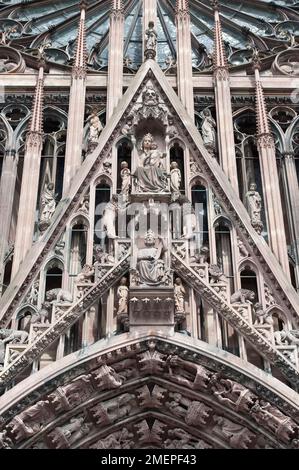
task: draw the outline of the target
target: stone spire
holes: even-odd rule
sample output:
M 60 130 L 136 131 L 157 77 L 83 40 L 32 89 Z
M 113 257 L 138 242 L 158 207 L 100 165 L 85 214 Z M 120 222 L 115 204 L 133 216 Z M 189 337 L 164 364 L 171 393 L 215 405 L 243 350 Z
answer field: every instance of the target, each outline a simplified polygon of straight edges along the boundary
M 110 18 L 109 41 L 109 55 L 108 70 L 107 111 L 107 120 L 111 117 L 123 93 L 123 72 L 124 50 L 124 17 L 123 0 L 112 0 Z
M 73 77 L 78 78 L 85 78 L 86 76 L 87 51 L 86 46 L 86 31 L 85 27 L 86 13 L 87 5 L 88 7 L 87 1 L 83 0 L 80 3 L 80 8 L 81 12 L 79 25 L 76 43 L 76 50 L 73 68 Z
M 213 4 L 215 18 L 214 37 L 214 70 L 215 74 L 218 74 L 228 76 L 228 65 L 225 50 L 223 39 L 221 22 L 220 18 L 219 9 L 219 5 L 218 0 L 213 0 L 212 4 Z
M 232 113 L 229 69 L 224 47 L 218 1 L 215 0 L 212 2 L 215 16 L 214 41 L 214 75 L 215 97 L 217 120 L 217 128 L 220 163 L 229 180 L 236 192 L 237 197 L 239 197 L 239 191 L 237 171 L 233 122 L 233 117 Z
M 255 51 L 253 59 L 253 65 L 255 74 L 256 88 L 256 107 L 257 129 L 257 133 L 258 137 L 264 136 L 268 136 L 268 138 L 273 140 L 273 146 L 274 144 L 274 140 L 270 128 L 269 118 L 268 116 L 264 93 L 260 77 L 260 73 L 261 63 L 258 51 Z
M 27 140 L 30 133 L 34 133 L 37 135 L 42 135 L 43 129 L 43 112 L 44 90 L 44 65 L 42 62 L 40 65 L 35 94 L 30 125 L 30 129 L 27 135 Z
M 78 171 L 82 163 L 82 151 L 84 127 L 87 70 L 86 66 L 87 58 L 85 25 L 86 17 L 87 2 L 83 0 L 80 4 L 81 13 L 78 31 L 75 57 L 72 72 L 72 80 L 70 92 L 67 136 L 65 162 L 64 182 L 63 189 L 64 194 L 67 192 L 74 177 Z
M 260 76 L 261 63 L 258 51 L 255 51 L 253 58 L 253 66 L 255 74 L 256 88 L 256 108 L 257 130 L 257 143 L 261 172 L 264 200 L 265 211 L 267 222 L 268 235 L 269 245 L 279 261 L 285 274 L 290 277 L 287 243 L 285 234 L 284 221 L 280 188 L 276 159 L 276 154 L 274 138 L 271 132 L 263 88 Z
M 44 88 L 44 63 L 41 62 L 38 75 L 32 111 L 32 115 L 29 130 L 26 137 L 26 142 L 24 160 L 24 164 L 20 197 L 21 204 L 19 209 L 17 225 L 13 266 L 12 273 L 12 278 L 16 275 L 22 262 L 23 262 L 33 243 L 39 182 L 40 172 L 41 156 L 43 144 L 43 110 Z
M 176 16 L 175 14 L 177 31 L 177 59 L 178 81 L 178 93 L 181 100 L 190 115 L 194 120 L 194 105 L 193 82 L 192 52 L 191 43 L 191 28 L 190 21 L 189 2 L 186 0 L 177 0 L 176 3 Z

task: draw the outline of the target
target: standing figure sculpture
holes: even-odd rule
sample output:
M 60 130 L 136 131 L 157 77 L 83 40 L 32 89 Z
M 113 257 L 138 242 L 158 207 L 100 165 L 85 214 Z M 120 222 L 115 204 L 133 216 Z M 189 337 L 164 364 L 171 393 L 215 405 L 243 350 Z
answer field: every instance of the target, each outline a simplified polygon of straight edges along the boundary
M 204 143 L 206 147 L 210 152 L 214 153 L 216 148 L 216 142 L 217 138 L 216 133 L 216 122 L 212 116 L 211 112 L 209 108 L 207 108 L 202 111 L 201 116 L 203 120 L 201 129 L 202 131 L 202 136 Z
M 251 219 L 251 223 L 258 233 L 261 234 L 263 229 L 263 223 L 261 218 L 262 208 L 262 199 L 260 195 L 257 191 L 257 185 L 254 183 L 252 183 L 248 192 L 246 195 L 246 203 L 247 209 Z
M 158 286 L 162 284 L 164 280 L 166 275 L 165 264 L 162 258 L 167 249 L 164 239 L 158 236 L 159 242 L 159 246 L 160 247 L 156 248 L 156 237 L 154 233 L 150 230 L 146 233 L 145 242 L 145 248 L 138 250 L 137 259 L 137 270 L 139 277 L 140 283 L 147 286 Z
M 176 314 L 185 314 L 185 301 L 186 291 L 180 278 L 177 278 L 175 282 L 174 295 L 175 293 L 175 310 Z
M 128 314 L 128 307 L 129 293 L 129 289 L 127 285 L 127 278 L 123 277 L 121 281 L 120 285 L 118 289 L 117 294 L 119 301 L 119 306 L 117 314 L 119 315 L 124 314 Z
M 168 177 L 163 162 L 167 155 L 159 151 L 152 135 L 148 133 L 142 140 L 142 153 L 141 157 L 142 161 L 142 166 L 137 167 L 134 177 L 136 179 L 138 192 L 146 192 L 155 193 L 166 192 L 168 189 Z
M 122 162 L 121 165 L 121 172 L 122 186 L 121 193 L 123 200 L 125 203 L 129 202 L 129 197 L 131 186 L 131 172 L 129 168 L 129 166 L 127 162 Z
M 116 234 L 116 220 L 118 209 L 118 196 L 114 194 L 111 200 L 106 206 L 103 217 L 103 229 L 105 232 L 108 239 L 114 240 L 118 238 Z
M 182 179 L 182 175 L 178 165 L 175 161 L 171 165 L 171 186 L 172 198 L 172 202 L 175 202 L 180 199 L 181 193 L 180 191 Z
M 145 32 L 145 57 L 148 59 L 154 59 L 156 55 L 156 51 L 158 38 L 158 34 L 154 28 L 155 27 L 154 22 L 149 22 L 148 28 Z
M 88 140 L 90 144 L 97 144 L 101 133 L 103 129 L 103 127 L 100 120 L 98 116 L 95 112 L 93 112 L 89 119 L 90 123 L 90 128 Z
M 40 222 L 40 225 L 41 231 L 45 225 L 46 226 L 50 225 L 51 221 L 56 209 L 56 198 L 54 186 L 51 182 L 50 184 L 46 184 L 43 192 L 41 198 Z

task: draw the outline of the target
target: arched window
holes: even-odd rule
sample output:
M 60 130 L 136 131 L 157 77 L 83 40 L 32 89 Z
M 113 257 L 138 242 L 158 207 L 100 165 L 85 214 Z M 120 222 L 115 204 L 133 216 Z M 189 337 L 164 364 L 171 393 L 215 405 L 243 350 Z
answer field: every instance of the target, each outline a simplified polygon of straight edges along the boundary
M 72 229 L 71 238 L 71 250 L 70 255 L 69 274 L 71 279 L 75 280 L 77 276 L 81 273 L 83 268 L 86 263 L 87 248 L 88 230 L 88 226 L 82 222 L 78 222 Z
M 231 232 L 231 226 L 229 221 L 225 219 L 221 218 L 216 222 L 215 227 L 216 248 L 217 258 L 217 264 L 222 268 L 223 272 L 230 280 L 231 287 L 231 291 L 233 291 L 234 285 L 234 274 L 232 253 Z
M 259 302 L 259 295 L 257 279 L 256 273 L 254 272 L 250 266 L 245 266 L 241 271 L 240 277 L 241 279 L 241 288 L 253 291 L 256 295 L 256 297 L 255 302 Z
M 197 222 L 196 233 L 196 241 L 197 249 L 199 249 L 203 246 L 209 246 L 209 234 L 208 211 L 208 191 L 206 187 L 202 185 L 198 184 L 192 187 L 192 203 L 195 210 L 195 214 Z
M 62 282 L 63 272 L 61 268 L 57 267 L 51 267 L 46 273 L 46 286 L 45 291 L 47 292 L 54 289 L 60 289 L 62 286 Z
M 111 200 L 111 187 L 106 183 L 102 183 L 97 185 L 96 189 L 95 204 L 95 209 L 94 232 L 94 245 L 100 245 L 105 246 L 106 238 L 103 228 L 102 220 L 106 204 Z

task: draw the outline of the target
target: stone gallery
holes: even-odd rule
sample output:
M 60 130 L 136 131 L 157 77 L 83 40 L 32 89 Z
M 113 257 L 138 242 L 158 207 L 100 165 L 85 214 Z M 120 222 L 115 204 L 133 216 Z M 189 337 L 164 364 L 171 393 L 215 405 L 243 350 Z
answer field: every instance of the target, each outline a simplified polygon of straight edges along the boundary
M 0 3 L 0 425 L 0 449 L 299 449 L 299 440 L 299 88 L 299 3 L 295 0 L 125 0 L 35 0 L 27 1 L 7 0 Z

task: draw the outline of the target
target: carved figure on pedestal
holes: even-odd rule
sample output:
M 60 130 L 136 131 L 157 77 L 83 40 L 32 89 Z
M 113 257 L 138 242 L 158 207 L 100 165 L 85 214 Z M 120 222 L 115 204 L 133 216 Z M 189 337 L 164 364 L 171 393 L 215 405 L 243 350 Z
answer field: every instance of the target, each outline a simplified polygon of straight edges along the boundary
M 121 283 L 118 289 L 117 294 L 119 300 L 119 304 L 118 315 L 121 314 L 128 314 L 128 307 L 129 293 L 129 289 L 127 285 L 127 278 L 123 277 L 125 278 L 122 278 Z
M 39 323 L 45 325 L 45 324 L 49 324 L 49 321 L 51 309 L 51 303 L 47 302 L 44 302 L 41 307 L 41 308 L 38 313 L 37 316 L 34 317 L 33 322 L 34 323 Z
M 88 141 L 91 144 L 97 144 L 99 140 L 100 135 L 103 129 L 103 127 L 99 118 L 97 114 L 95 112 L 89 117 L 90 127 Z
M 158 286 L 162 284 L 165 278 L 166 273 L 165 264 L 162 258 L 164 253 L 168 251 L 165 241 L 162 237 L 158 236 L 159 242 L 158 248 L 156 248 L 156 238 L 154 233 L 150 230 L 149 230 L 145 238 L 145 248 L 139 249 L 137 256 L 137 271 L 139 275 L 139 279 L 141 284 L 148 286 Z
M 217 435 L 222 438 L 229 443 L 232 448 L 244 449 L 248 449 L 248 447 L 253 441 L 257 436 L 245 427 L 237 423 L 233 423 L 233 422 L 223 417 L 215 416 L 213 421 L 218 424 L 214 427 L 213 432 Z
M 237 411 L 249 411 L 255 403 L 258 397 L 252 393 L 252 392 L 242 385 L 228 379 L 220 379 L 216 376 L 211 382 L 211 387 L 214 394 L 220 402 L 226 404 L 231 408 Z
M 118 209 L 118 196 L 114 194 L 111 200 L 107 205 L 104 212 L 103 219 L 103 229 L 105 230 L 106 234 L 109 239 L 114 240 L 118 238 L 116 234 L 116 220 Z
M 174 119 L 172 116 L 168 116 L 168 125 L 166 130 L 166 134 L 170 140 L 171 139 L 172 139 L 178 135 L 178 132 L 176 127 L 174 124 Z
M 182 359 L 177 356 L 171 356 L 167 359 L 167 363 L 169 370 L 169 374 L 172 379 L 177 383 L 184 386 L 194 390 L 202 389 L 206 389 L 213 375 L 213 374 L 201 365 L 186 361 Z M 183 375 L 185 369 L 190 377 L 186 378 Z M 190 373 L 193 377 L 193 381 L 191 380 Z
M 137 188 L 138 192 L 155 193 L 166 192 L 168 189 L 168 178 L 163 161 L 167 155 L 159 151 L 152 135 L 148 134 L 142 139 L 142 156 L 141 154 L 142 166 L 138 167 L 134 175 L 133 175 L 136 180 Z
M 46 298 L 47 302 L 62 304 L 66 303 L 71 305 L 73 301 L 73 297 L 71 293 L 62 289 L 54 289 L 49 291 L 46 294 Z
M 202 111 L 201 116 L 203 120 L 201 129 L 202 131 L 202 135 L 204 143 L 207 149 L 213 153 L 215 152 L 217 139 L 216 130 L 215 130 L 217 125 L 216 122 L 212 116 L 211 111 L 208 107 Z
M 211 265 L 209 269 L 210 279 L 210 284 L 217 284 L 220 282 L 225 280 L 225 276 L 222 269 L 217 265 Z
M 249 215 L 251 219 L 251 223 L 258 233 L 261 234 L 263 229 L 263 223 L 261 218 L 262 210 L 262 199 L 260 195 L 257 191 L 257 186 L 254 182 L 250 185 L 250 189 L 246 195 L 246 204 Z
M 131 184 L 132 180 L 131 173 L 129 166 L 127 162 L 122 162 L 121 165 L 121 172 L 122 186 L 121 193 L 123 200 L 125 203 L 129 202 L 129 196 L 131 188 Z
M 180 199 L 181 195 L 181 191 L 180 191 L 182 179 L 182 175 L 178 165 L 175 161 L 171 165 L 171 186 L 172 198 L 172 202 L 175 202 Z
M 145 57 L 148 59 L 154 59 L 156 55 L 156 49 L 157 45 L 158 35 L 154 27 L 155 26 L 154 22 L 149 22 L 148 28 L 145 32 Z
M 281 345 L 288 344 L 295 345 L 299 345 L 299 330 L 289 330 L 291 331 L 285 330 L 281 330 L 283 331 L 278 331 L 274 333 L 274 335 L 275 343 L 280 346 Z
M 256 296 L 254 292 L 246 289 L 241 289 L 231 296 L 231 304 L 244 304 L 248 303 L 250 304 L 254 301 Z
M 56 209 L 56 198 L 54 186 L 51 182 L 50 184 L 46 184 L 43 192 L 41 198 L 40 222 L 40 226 L 41 230 L 44 230 L 44 227 L 50 225 L 51 221 Z
M 14 330 L 8 329 L 0 329 L 0 343 L 4 344 L 5 345 L 10 343 L 17 344 L 26 344 L 29 336 L 27 332 L 23 331 Z
M 183 234 L 182 238 L 186 240 L 191 240 L 194 238 L 197 225 L 197 221 L 194 208 L 193 207 L 190 201 L 185 197 L 181 197 L 180 202 L 182 203 L 183 211 Z
M 92 283 L 92 280 L 95 274 L 95 270 L 93 266 L 85 265 L 81 273 L 77 276 L 76 281 L 77 284 L 88 284 Z
M 274 322 L 271 313 L 267 313 L 263 308 L 262 304 L 258 303 L 254 305 L 254 311 L 256 316 L 256 320 L 255 324 L 256 326 L 261 325 L 267 324 L 268 325 L 273 325 Z

